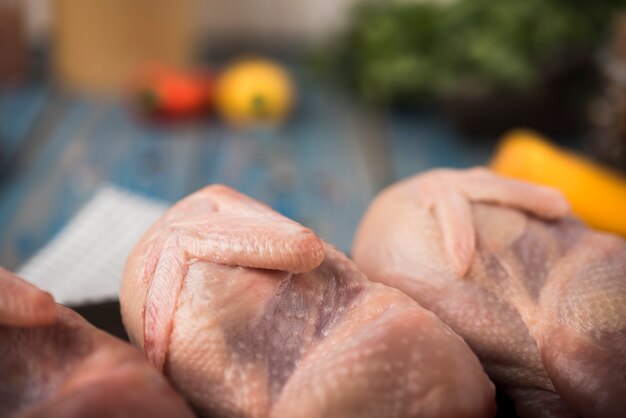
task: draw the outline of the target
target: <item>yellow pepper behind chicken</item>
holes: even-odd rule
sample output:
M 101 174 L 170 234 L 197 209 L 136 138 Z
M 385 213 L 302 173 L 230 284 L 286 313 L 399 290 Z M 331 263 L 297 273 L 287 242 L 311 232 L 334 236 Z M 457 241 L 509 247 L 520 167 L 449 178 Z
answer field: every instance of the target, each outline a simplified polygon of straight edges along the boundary
M 626 236 L 626 178 L 600 165 L 573 153 L 562 150 L 551 144 L 543 137 L 531 131 L 518 130 L 505 135 L 490 166 L 495 172 L 504 176 L 512 177 L 557 188 L 566 196 L 572 207 L 573 212 L 592 227 Z

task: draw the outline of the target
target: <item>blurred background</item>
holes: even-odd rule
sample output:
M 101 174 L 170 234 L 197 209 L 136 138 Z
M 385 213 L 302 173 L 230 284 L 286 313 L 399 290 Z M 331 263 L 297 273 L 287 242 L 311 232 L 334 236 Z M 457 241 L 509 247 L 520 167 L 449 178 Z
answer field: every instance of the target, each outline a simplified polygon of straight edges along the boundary
M 560 187 L 571 200 L 577 213 L 593 226 L 626 235 L 626 185 L 626 23 L 626 1 L 502 0 L 363 1 L 359 0 L 178 0 L 0 0 L 0 265 L 15 270 L 53 239 L 99 191 L 111 186 L 168 204 L 210 183 L 224 183 L 258 199 L 317 231 L 322 237 L 348 252 L 356 225 L 368 203 L 381 188 L 397 180 L 434 167 L 466 167 L 491 164 L 500 173 Z

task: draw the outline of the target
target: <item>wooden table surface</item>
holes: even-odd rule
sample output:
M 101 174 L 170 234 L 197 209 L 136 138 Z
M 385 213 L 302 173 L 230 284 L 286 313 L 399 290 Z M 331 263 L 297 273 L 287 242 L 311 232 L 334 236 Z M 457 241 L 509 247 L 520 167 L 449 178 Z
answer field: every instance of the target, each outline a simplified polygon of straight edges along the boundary
M 386 114 L 363 110 L 340 94 L 298 74 L 300 101 L 294 117 L 282 128 L 260 131 L 235 131 L 214 119 L 165 125 L 148 124 L 135 117 L 120 99 L 93 100 L 64 93 L 41 81 L 0 91 L 0 265 L 14 270 L 51 239 L 102 184 L 111 183 L 145 195 L 173 202 L 207 184 L 224 183 L 265 202 L 284 214 L 314 229 L 325 239 L 345 251 L 349 251 L 354 230 L 368 203 L 381 188 L 398 179 L 437 166 L 464 167 L 485 163 L 490 156 L 492 144 L 467 140 L 453 130 L 435 113 Z

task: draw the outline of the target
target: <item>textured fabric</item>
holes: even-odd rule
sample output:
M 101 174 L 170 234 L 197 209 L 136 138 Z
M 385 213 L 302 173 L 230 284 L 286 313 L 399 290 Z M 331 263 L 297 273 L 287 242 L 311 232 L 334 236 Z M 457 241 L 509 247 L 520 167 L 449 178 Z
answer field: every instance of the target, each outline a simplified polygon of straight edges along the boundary
M 147 228 L 162 215 L 168 205 L 107 184 L 74 216 L 65 228 L 18 270 L 18 274 L 42 289 L 51 292 L 59 304 L 79 304 L 117 298 L 125 261 L 132 248 Z

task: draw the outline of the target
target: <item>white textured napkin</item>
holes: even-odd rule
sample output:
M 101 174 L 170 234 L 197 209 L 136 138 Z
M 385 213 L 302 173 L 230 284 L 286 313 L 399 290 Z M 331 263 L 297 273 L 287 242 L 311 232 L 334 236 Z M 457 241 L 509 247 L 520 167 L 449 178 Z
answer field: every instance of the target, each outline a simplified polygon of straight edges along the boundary
M 148 227 L 158 219 L 169 205 L 165 203 L 147 198 L 114 186 L 105 186 L 86 204 L 79 211 L 63 230 L 18 270 L 18 274 L 41 288 L 52 293 L 58 303 L 67 304 L 79 304 L 117 298 L 121 279 L 126 258 L 135 244 Z

